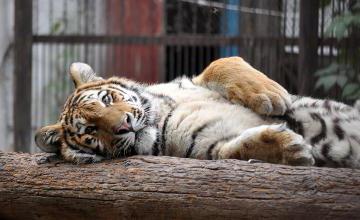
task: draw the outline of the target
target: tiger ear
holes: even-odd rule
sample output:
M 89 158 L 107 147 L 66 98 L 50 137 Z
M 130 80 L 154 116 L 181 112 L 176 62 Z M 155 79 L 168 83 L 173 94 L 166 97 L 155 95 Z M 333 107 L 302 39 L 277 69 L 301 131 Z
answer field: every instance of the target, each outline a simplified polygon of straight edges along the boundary
M 38 147 L 42 150 L 49 153 L 54 153 L 59 151 L 62 143 L 61 141 L 62 129 L 61 125 L 59 123 L 57 124 L 51 125 L 43 127 L 36 131 L 35 138 L 35 142 Z
M 93 69 L 88 64 L 79 62 L 75 62 L 77 63 L 72 63 L 70 67 L 70 75 L 75 85 L 75 88 L 77 88 L 83 84 L 94 81 L 102 80 L 102 78 L 97 76 Z

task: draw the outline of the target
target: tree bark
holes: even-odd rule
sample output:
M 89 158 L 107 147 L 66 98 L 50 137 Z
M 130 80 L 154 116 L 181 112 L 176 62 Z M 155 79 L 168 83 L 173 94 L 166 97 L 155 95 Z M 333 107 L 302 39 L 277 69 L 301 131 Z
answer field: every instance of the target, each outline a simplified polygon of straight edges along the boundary
M 181 158 L 140 156 L 103 162 L 98 164 L 78 165 L 65 163 L 46 154 L 0 153 L 0 219 L 127 219 L 134 218 L 157 219 L 257 219 L 261 218 L 284 219 L 360 219 L 360 170 L 307 167 L 294 167 L 261 163 L 251 164 L 244 161 L 233 160 L 205 161 Z

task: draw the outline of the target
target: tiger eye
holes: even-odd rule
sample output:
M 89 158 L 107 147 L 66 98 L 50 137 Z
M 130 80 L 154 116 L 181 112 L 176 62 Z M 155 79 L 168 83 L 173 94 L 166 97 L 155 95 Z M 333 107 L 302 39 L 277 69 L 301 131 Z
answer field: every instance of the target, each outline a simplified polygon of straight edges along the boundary
M 111 94 L 109 94 L 105 95 L 102 99 L 102 102 L 107 106 L 109 106 L 111 103 L 113 99 L 112 98 Z
M 86 134 L 90 134 L 94 132 L 94 130 L 95 132 L 97 128 L 95 127 L 97 126 L 88 126 L 87 128 L 86 126 L 85 132 Z
M 85 140 L 85 144 L 90 145 L 92 141 L 91 140 L 90 138 L 86 138 Z

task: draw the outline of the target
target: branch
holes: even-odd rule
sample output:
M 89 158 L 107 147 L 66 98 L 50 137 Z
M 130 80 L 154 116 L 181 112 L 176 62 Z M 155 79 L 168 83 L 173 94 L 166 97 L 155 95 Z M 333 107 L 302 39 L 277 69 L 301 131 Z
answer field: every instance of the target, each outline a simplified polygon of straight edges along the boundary
M 180 158 L 141 156 L 114 160 L 96 164 L 80 165 L 69 164 L 53 158 L 46 154 L 4 153 L 0 152 L 0 219 L 60 219 L 74 218 L 87 219 L 142 218 L 153 219 L 182 219 L 259 218 L 269 218 L 276 219 L 283 218 L 316 219 L 333 218 L 353 219 L 358 218 L 360 213 L 360 170 L 344 169 L 294 167 L 262 163 L 254 164 L 236 160 L 206 161 Z

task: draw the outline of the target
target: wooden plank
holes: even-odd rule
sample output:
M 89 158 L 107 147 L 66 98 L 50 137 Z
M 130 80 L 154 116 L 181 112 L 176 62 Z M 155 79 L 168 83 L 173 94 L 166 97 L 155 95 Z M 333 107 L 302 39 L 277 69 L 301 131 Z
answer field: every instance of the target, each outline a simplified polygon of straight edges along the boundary
M 31 141 L 31 86 L 32 78 L 31 74 L 32 60 L 32 0 L 15 0 L 15 11 L 14 56 L 14 110 L 13 114 L 14 124 L 14 150 L 26 152 L 30 151 Z
M 233 160 L 223 160 L 213 161 L 168 157 L 141 156 L 107 161 L 95 164 L 76 165 L 63 162 L 47 154 L 0 153 L 0 219 L 7 219 L 358 219 L 360 214 L 360 170 L 310 167 L 295 167 L 263 163 L 251 164 L 245 161 Z
M 299 46 L 298 69 L 298 94 L 303 95 L 311 95 L 314 88 L 314 78 L 313 74 L 317 69 L 317 61 L 318 57 L 317 53 L 318 41 L 318 30 L 319 8 L 319 1 L 307 0 L 300 0 L 300 23 Z

